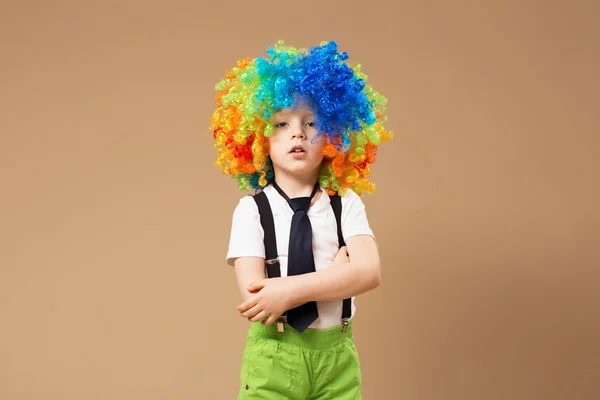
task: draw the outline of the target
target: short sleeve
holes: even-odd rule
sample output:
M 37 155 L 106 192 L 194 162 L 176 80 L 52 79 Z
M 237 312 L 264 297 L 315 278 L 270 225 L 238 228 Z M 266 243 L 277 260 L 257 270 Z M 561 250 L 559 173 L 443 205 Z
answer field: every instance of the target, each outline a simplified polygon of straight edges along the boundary
M 254 200 L 251 196 L 245 196 L 240 200 L 233 213 L 228 250 L 226 258 L 227 264 L 233 266 L 236 258 L 252 256 L 265 258 L 265 252 L 263 240 L 264 233 L 260 221 L 260 217 L 257 206 Z
M 362 235 L 368 235 L 375 238 L 375 235 L 370 227 L 366 213 L 365 206 L 360 197 L 353 190 L 348 190 L 346 194 L 342 195 L 342 230 L 344 241 L 353 236 Z

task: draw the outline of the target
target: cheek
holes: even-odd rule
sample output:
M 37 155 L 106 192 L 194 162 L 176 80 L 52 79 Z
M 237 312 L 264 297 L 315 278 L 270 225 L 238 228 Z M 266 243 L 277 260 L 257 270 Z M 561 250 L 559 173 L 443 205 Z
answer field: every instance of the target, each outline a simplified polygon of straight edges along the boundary
M 322 135 L 317 135 L 316 133 L 312 133 L 309 137 L 308 139 L 310 139 L 308 141 L 312 147 L 318 147 L 323 148 L 328 140 Z
M 311 148 L 321 153 L 322 153 L 325 147 L 327 139 L 325 137 L 319 136 L 320 137 L 313 138 L 311 141 Z
M 324 156 L 323 152 L 324 148 L 324 145 L 319 143 L 314 145 L 311 150 L 311 154 L 314 156 L 312 158 L 316 161 L 320 162 L 323 160 Z
M 320 162 L 324 159 L 324 155 L 322 147 L 319 152 L 316 154 L 318 154 L 317 157 Z
M 268 152 L 272 159 L 278 159 L 282 157 L 281 153 L 286 151 L 284 147 L 281 143 L 281 142 L 276 139 L 272 139 L 270 140 L 269 141 L 269 147 Z

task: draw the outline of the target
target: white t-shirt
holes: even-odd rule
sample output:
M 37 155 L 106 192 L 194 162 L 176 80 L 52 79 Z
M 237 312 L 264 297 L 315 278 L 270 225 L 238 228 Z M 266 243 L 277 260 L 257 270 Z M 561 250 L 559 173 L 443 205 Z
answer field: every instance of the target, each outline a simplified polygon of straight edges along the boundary
M 241 198 L 233 214 L 228 252 L 226 258 L 228 264 L 233 266 L 236 258 L 249 256 L 265 258 L 264 235 L 257 206 L 251 195 Z M 313 229 L 313 251 L 316 271 L 322 270 L 332 265 L 339 248 L 335 216 L 330 203 L 330 198 L 322 187 L 322 195 L 309 210 L 308 215 Z M 271 186 L 267 186 L 264 191 L 269 201 L 274 220 L 278 253 L 282 277 L 287 276 L 288 247 L 293 211 L 285 199 Z M 341 221 L 344 240 L 352 236 L 365 234 L 374 237 L 366 216 L 364 204 L 358 195 L 351 190 L 347 190 L 341 197 L 342 201 L 342 214 Z M 325 329 L 339 325 L 342 314 L 343 300 L 330 302 L 317 302 L 319 318 L 309 327 L 315 329 Z M 352 317 L 356 313 L 356 308 L 352 297 Z

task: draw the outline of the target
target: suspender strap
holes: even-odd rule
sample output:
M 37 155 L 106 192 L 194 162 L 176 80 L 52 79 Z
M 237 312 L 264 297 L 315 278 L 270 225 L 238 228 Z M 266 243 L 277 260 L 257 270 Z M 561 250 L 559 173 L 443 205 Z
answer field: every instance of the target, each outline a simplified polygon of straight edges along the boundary
M 345 240 L 344 242 L 341 226 L 341 216 L 342 210 L 341 197 L 338 195 L 330 196 L 331 205 L 334 213 L 337 225 L 337 230 L 339 245 L 340 247 L 345 246 Z
M 345 246 L 345 242 L 343 238 L 342 229 L 341 216 L 342 210 L 341 197 L 338 195 L 330 196 L 331 205 L 333 209 L 336 220 L 337 225 L 338 239 L 340 247 Z M 345 323 L 351 316 L 351 300 L 352 299 L 348 298 L 343 301 L 342 321 Z
M 278 256 L 273 215 L 270 205 L 265 193 L 261 191 L 255 195 L 253 197 L 258 207 L 261 223 L 264 233 L 265 257 L 265 261 L 267 272 L 267 277 L 270 278 L 280 277 L 281 275 L 280 266 Z

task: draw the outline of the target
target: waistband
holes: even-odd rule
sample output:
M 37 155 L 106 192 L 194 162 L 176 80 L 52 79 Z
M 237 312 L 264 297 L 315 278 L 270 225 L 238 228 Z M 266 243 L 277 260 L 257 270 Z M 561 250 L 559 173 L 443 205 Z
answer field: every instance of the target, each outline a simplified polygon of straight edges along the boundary
M 309 328 L 302 332 L 297 331 L 286 322 L 284 326 L 284 332 L 278 332 L 276 323 L 266 327 L 259 322 L 252 323 L 247 335 L 248 339 L 255 338 L 272 339 L 300 347 L 318 350 L 334 346 L 354 337 L 352 331 L 352 319 L 349 319 L 346 333 L 342 333 L 342 324 L 326 329 L 313 329 Z

